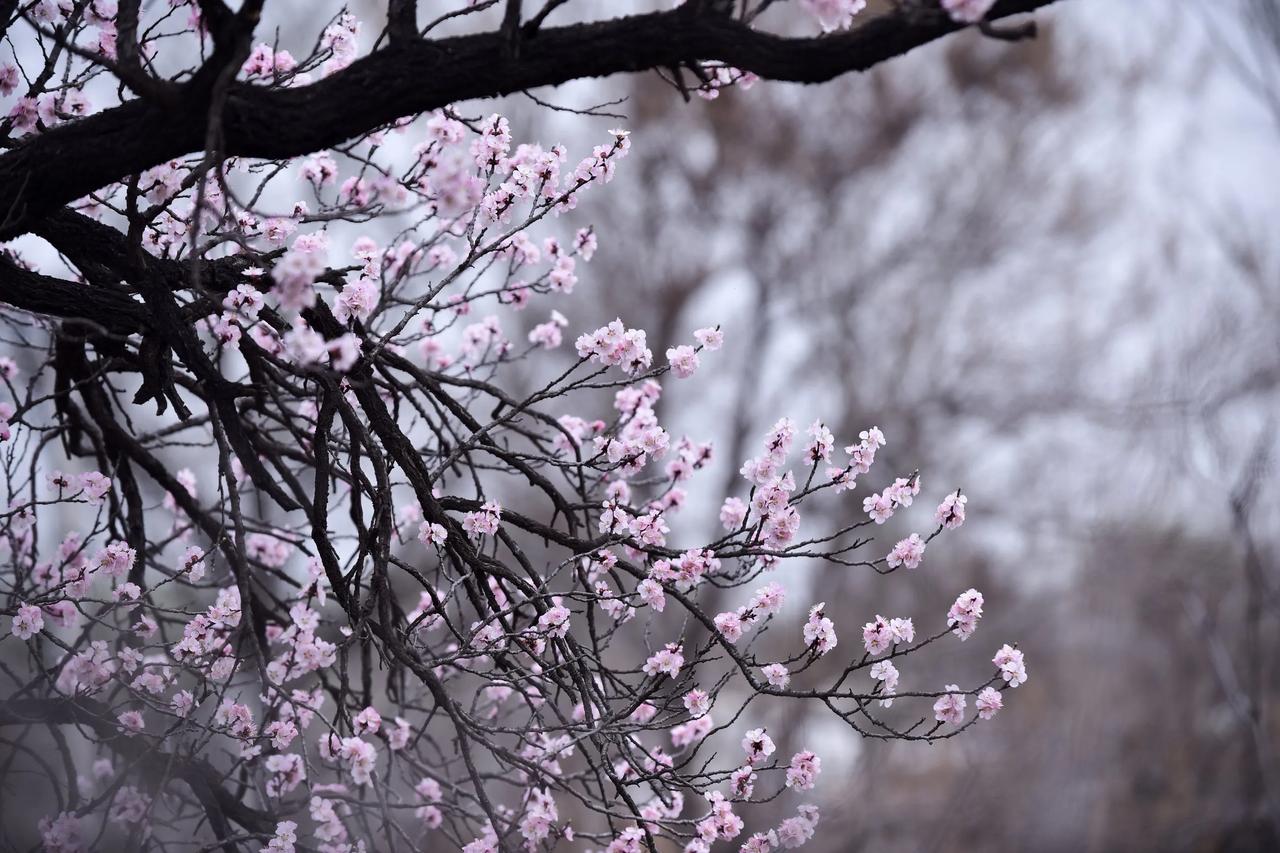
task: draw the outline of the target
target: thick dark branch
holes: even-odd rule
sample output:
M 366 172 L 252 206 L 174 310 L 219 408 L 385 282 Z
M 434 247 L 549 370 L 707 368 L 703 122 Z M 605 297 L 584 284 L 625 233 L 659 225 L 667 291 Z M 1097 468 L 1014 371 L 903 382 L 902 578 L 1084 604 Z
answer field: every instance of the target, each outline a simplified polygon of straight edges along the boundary
M 542 24 L 553 11 L 565 4 L 569 0 L 546 0 L 542 9 L 536 14 L 530 20 L 524 27 L 526 36 L 530 36 L 536 33 L 540 29 Z
M 390 0 L 388 8 L 388 33 L 392 43 L 397 45 L 410 42 L 417 36 L 417 0 Z
M 506 0 L 506 6 L 501 30 L 503 37 L 508 41 L 509 51 L 518 52 L 518 40 L 520 33 L 520 29 L 522 13 L 522 5 L 521 0 Z
M 142 63 L 138 40 L 140 0 L 124 0 L 120 3 L 117 18 L 117 72 L 121 80 L 125 83 L 137 94 L 146 97 L 159 97 L 166 88 L 145 70 Z
M 134 285 L 136 272 L 128 262 L 131 255 L 126 235 L 114 228 L 70 209 L 62 209 L 33 224 L 31 232 L 43 238 L 61 252 L 85 275 L 91 277 L 95 274 L 114 277 Z M 232 256 L 211 260 L 202 260 L 199 265 L 200 285 L 216 294 L 225 293 L 244 281 L 241 271 L 251 262 Z M 145 266 L 144 273 L 163 281 L 170 290 L 182 290 L 191 287 L 191 268 L 189 262 L 155 257 L 142 252 L 141 261 Z
M 149 325 L 148 312 L 144 306 L 122 293 L 60 279 L 26 270 L 6 257 L 0 257 L 0 303 L 34 313 L 69 320 L 78 320 L 111 333 L 125 335 L 139 331 Z
M 18 4 L 18 0 L 0 0 L 0 37 L 3 37 L 7 32 L 9 27 L 15 18 Z
M 401 117 L 469 99 L 492 97 L 583 78 L 682 65 L 694 60 L 718 60 L 774 80 L 814 83 L 868 68 L 961 28 L 944 16 L 921 18 L 889 13 L 848 32 L 813 38 L 785 38 L 752 30 L 738 20 L 718 15 L 694 15 L 682 7 L 671 11 L 535 31 L 524 38 L 517 56 L 501 32 L 398 45 L 382 50 L 315 84 L 294 89 L 271 89 L 239 84 L 230 93 L 222 117 L 226 156 L 288 158 L 330 147 Z M 207 118 L 205 98 L 194 95 L 168 107 L 135 101 L 29 139 L 0 159 L 0 241 L 27 231 L 31 222 L 100 187 L 171 159 L 203 149 Z M 1055 0 L 1000 0 L 987 18 L 991 20 L 1044 7 Z
M 197 0 L 203 19 L 204 24 L 214 41 L 215 45 L 222 45 L 234 38 L 235 19 L 236 15 L 222 0 Z

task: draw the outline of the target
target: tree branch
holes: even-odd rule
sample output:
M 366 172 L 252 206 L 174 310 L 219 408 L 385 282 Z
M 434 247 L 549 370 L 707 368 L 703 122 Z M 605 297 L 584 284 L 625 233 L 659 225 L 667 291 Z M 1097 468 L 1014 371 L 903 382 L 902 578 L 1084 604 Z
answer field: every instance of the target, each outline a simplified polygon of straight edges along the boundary
M 237 83 L 230 92 L 222 116 L 226 156 L 288 158 L 327 148 L 404 116 L 469 99 L 492 97 L 573 80 L 683 65 L 694 60 L 718 60 L 769 79 L 808 83 L 822 82 L 851 71 L 863 70 L 962 28 L 944 16 L 924 20 L 897 13 L 886 14 L 845 33 L 808 38 L 787 38 L 757 31 L 730 17 L 691 14 L 681 6 L 675 10 L 542 30 L 523 41 L 517 57 L 502 32 L 414 42 L 378 52 L 319 82 L 299 88 L 269 89 Z M 137 100 L 30 138 L 0 158 L 0 241 L 29 231 L 32 222 L 93 190 L 166 161 L 203 149 L 207 120 L 207 98 L 197 91 L 168 107 Z M 1055 0 L 1000 0 L 988 15 L 988 21 L 1044 7 Z
M 6 257 L 0 257 L 0 303 L 38 314 L 70 320 L 78 320 L 111 333 L 125 335 L 136 333 L 149 325 L 148 313 L 144 305 L 119 292 L 51 277 L 24 269 Z
M 388 33 L 391 43 L 397 45 L 411 42 L 417 35 L 417 0 L 390 0 L 387 13 L 388 25 Z

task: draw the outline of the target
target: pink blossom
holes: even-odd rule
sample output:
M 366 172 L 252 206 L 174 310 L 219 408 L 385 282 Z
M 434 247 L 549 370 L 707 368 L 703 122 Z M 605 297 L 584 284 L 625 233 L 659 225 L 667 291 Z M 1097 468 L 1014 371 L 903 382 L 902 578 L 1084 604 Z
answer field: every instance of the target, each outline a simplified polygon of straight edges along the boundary
M 44 816 L 38 823 L 44 850 L 48 853 L 83 853 L 87 849 L 82 837 L 78 818 L 71 812 L 61 812 L 53 819 Z
M 233 346 L 238 345 L 242 335 L 239 321 L 234 317 L 228 314 L 224 314 L 214 323 L 212 331 L 215 338 L 225 346 Z
M 694 336 L 700 345 L 709 351 L 717 351 L 722 347 L 724 338 L 723 333 L 719 327 L 714 327 L 702 328 L 695 330 Z
M 640 704 L 630 716 L 630 719 L 637 723 L 642 724 L 646 723 L 653 719 L 657 712 L 657 707 L 648 701 Z
M 302 166 L 301 173 L 303 178 L 318 187 L 330 185 L 334 183 L 338 174 L 337 164 L 328 153 L 320 153 L 307 160 Z
M 421 523 L 418 534 L 418 538 L 424 545 L 429 544 L 440 547 L 445 544 L 447 537 L 447 531 L 445 527 L 440 524 L 425 521 Z
M 775 550 L 783 548 L 794 539 L 799 529 L 800 517 L 798 510 L 793 506 L 787 506 L 770 512 L 764 520 L 762 530 L 764 545 Z
M 345 373 L 351 369 L 359 358 L 361 353 L 361 340 L 359 336 L 353 333 L 346 333 L 328 342 L 326 349 L 332 368 L 340 373 Z
M 274 568 L 279 568 L 285 565 L 292 554 L 292 547 L 280 535 L 261 533 L 253 533 L 246 537 L 247 549 L 251 556 Z
M 550 637 L 563 638 L 567 636 L 570 625 L 570 611 L 564 606 L 556 604 L 541 615 L 538 620 L 538 629 Z
M 684 663 L 682 648 L 679 644 L 671 643 L 649 657 L 644 665 L 643 670 L 647 675 L 654 676 L 665 674 L 673 678 L 677 676 Z
M 663 612 L 666 601 L 665 594 L 661 584 L 651 578 L 646 578 L 637 585 L 637 592 L 645 603 L 658 612 Z
M 205 574 L 204 558 L 206 553 L 201 549 L 193 546 L 187 548 L 179 565 L 178 572 L 185 573 L 191 582 L 197 582 L 203 578 Z
M 568 294 L 572 293 L 578 277 L 574 274 L 575 262 L 572 257 L 559 257 L 548 276 L 548 281 L 553 291 L 559 293 Z
M 775 477 L 779 463 L 770 457 L 766 456 L 746 459 L 740 469 L 740 474 L 751 483 L 758 485 L 762 485 Z
M 480 137 L 472 142 L 471 152 L 477 166 L 483 169 L 491 169 L 497 166 L 499 162 L 509 151 L 511 140 L 511 134 L 508 120 L 504 117 L 493 113 L 485 122 L 483 131 Z
M 529 799 L 524 816 L 520 824 L 520 833 L 530 847 L 549 838 L 552 826 L 558 821 L 558 811 L 549 790 L 531 789 L 529 793 Z
M 132 568 L 136 560 L 136 552 L 123 541 L 113 541 L 97 553 L 92 560 L 93 570 L 99 571 L 111 578 L 117 580 L 126 576 Z
M 798 815 L 783 820 L 776 829 L 771 833 L 771 837 L 776 838 L 779 846 L 788 849 L 792 849 L 800 847 L 813 837 L 818 819 L 816 807 L 808 806 L 800 806 Z
M 733 771 L 730 775 L 730 787 L 736 799 L 747 800 L 752 796 L 757 775 L 750 765 L 745 765 Z
M 656 546 L 661 546 L 666 544 L 665 534 L 670 530 L 662 514 L 656 511 L 630 519 L 629 528 L 630 533 L 641 545 Z
M 815 421 L 809 428 L 808 433 L 811 439 L 804 447 L 805 458 L 815 465 L 820 461 L 830 462 L 834 444 L 834 437 L 828 428 L 820 421 Z
M 775 752 L 775 745 L 762 727 L 747 731 L 742 741 L 742 746 L 747 755 L 748 764 L 757 765 Z
M 870 672 L 872 678 L 881 682 L 880 687 L 881 698 L 879 703 L 884 707 L 892 707 L 893 699 L 900 677 L 899 672 L 890 660 L 881 660 L 872 665 Z
M 19 71 L 17 67 L 11 63 L 6 62 L 0 66 L 0 95 L 7 96 L 11 95 L 19 86 L 21 79 Z
M 377 242 L 372 238 L 368 236 L 361 236 L 354 241 L 351 249 L 353 257 L 366 261 L 371 261 L 378 257 L 381 251 Z
M 44 629 L 44 620 L 40 607 L 33 605 L 21 604 L 12 620 L 11 633 L 20 639 L 26 641 Z
M 821 771 L 821 760 L 816 754 L 809 750 L 802 750 L 792 756 L 786 775 L 785 786 L 799 790 L 812 790 L 816 782 L 816 778 Z
M 270 243 L 283 244 L 296 229 L 296 223 L 292 220 L 287 218 L 273 217 L 267 219 L 263 224 L 263 235 Z
M 274 52 L 269 44 L 259 43 L 251 50 L 250 54 L 241 67 L 241 72 L 249 77 L 262 76 L 269 76 L 275 69 Z
M 533 327 L 528 336 L 528 341 L 549 350 L 559 347 L 562 343 L 561 324 L 554 321 L 548 321 Z
M 79 613 L 72 601 L 64 599 L 44 606 L 44 612 L 55 626 L 63 629 L 75 627 L 79 621 Z M 143 622 L 151 626 L 155 624 L 150 616 L 143 616 Z M 138 626 L 134 625 L 135 632 Z
M 195 704 L 193 695 L 190 691 L 184 690 L 174 695 L 171 701 L 171 706 L 175 714 L 180 717 L 188 717 Z
M 1000 670 L 1001 675 L 1008 684 L 1015 688 L 1026 682 L 1027 675 L 1022 651 L 1005 644 L 994 656 L 993 661 Z
M 442 788 L 436 780 L 429 778 L 423 778 L 414 788 L 415 793 L 426 802 L 437 802 L 441 800 L 443 796 Z
M 1003 707 L 1002 694 L 998 691 L 991 687 L 985 687 L 979 694 L 976 700 L 975 705 L 979 713 L 979 717 L 984 720 L 992 719 Z
M 724 501 L 719 514 L 720 521 L 726 530 L 733 531 L 741 527 L 747 516 L 748 508 L 745 502 L 736 497 L 730 497 Z
M 135 710 L 131 710 L 120 713 L 117 717 L 120 727 L 123 733 L 128 736 L 133 736 L 143 731 L 145 727 L 144 719 L 141 712 Z
M 939 524 L 948 529 L 957 529 L 965 522 L 965 506 L 968 497 L 958 493 L 948 495 L 937 508 L 935 516 Z
M 666 356 L 677 376 L 681 378 L 687 378 L 693 375 L 699 365 L 699 360 L 698 356 L 692 347 L 687 345 L 681 345 L 666 350 Z
M 81 476 L 81 485 L 88 500 L 93 504 L 100 504 L 112 487 L 112 480 L 104 475 L 96 471 L 91 471 Z
M 772 687 L 779 689 L 784 689 L 788 686 L 790 679 L 790 674 L 785 665 L 781 663 L 771 663 L 761 668 L 761 672 Z
M 381 727 L 382 717 L 376 709 L 370 706 L 363 709 L 352 719 L 352 730 L 356 735 L 371 734 L 376 734 Z
M 950 691 L 936 700 L 933 707 L 937 721 L 954 725 L 960 725 L 963 721 L 967 701 L 964 695 L 960 693 L 957 685 L 950 684 L 943 689 Z
M 368 784 L 372 779 L 372 774 L 376 760 L 376 751 L 373 745 L 357 737 L 342 738 L 339 754 L 343 761 L 347 763 L 354 782 L 359 785 Z
M 278 798 L 294 790 L 306 777 L 306 767 L 300 755 L 294 754 L 278 754 L 269 756 L 264 763 L 266 769 L 271 775 L 266 784 L 266 792 L 269 797 Z
M 131 785 L 125 785 L 118 789 L 110 810 L 108 814 L 108 821 L 122 825 L 126 825 L 142 823 L 146 818 L 151 802 L 151 798 Z
M 273 747 L 280 750 L 286 750 L 299 733 L 297 727 L 291 720 L 275 720 L 266 726 L 262 733 L 271 738 Z
M 224 698 L 214 715 L 214 725 L 225 730 L 233 737 L 243 739 L 251 739 L 257 735 L 257 727 L 253 719 L 252 711 L 247 705 Z
M 393 751 L 398 751 L 404 749 L 408 744 L 412 735 L 412 730 L 410 726 L 409 721 L 397 715 L 394 719 L 394 726 L 387 732 L 388 748 Z
M 877 655 L 888 650 L 895 642 L 895 637 L 889 621 L 882 616 L 877 615 L 874 621 L 865 624 L 863 630 L 864 645 L 868 654 Z
M 501 516 L 501 507 L 496 501 L 487 501 L 478 512 L 467 513 L 463 521 L 463 527 L 470 538 L 477 539 L 483 535 L 495 535 L 498 529 Z
M 877 524 L 881 524 L 893 515 L 898 507 L 910 507 L 915 495 L 919 493 L 921 485 L 919 475 L 915 474 L 909 478 L 899 478 L 892 484 L 884 489 L 882 493 L 872 495 L 864 499 L 864 510 Z
M 744 628 L 740 614 L 733 611 L 726 611 L 714 616 L 714 624 L 725 640 L 731 643 L 735 643 L 743 636 Z
M 618 318 L 613 322 L 577 339 L 576 349 L 579 356 L 607 365 L 619 366 L 631 376 L 649 369 L 652 363 L 652 353 L 646 345 L 646 333 L 642 330 L 625 328 Z
M 855 16 L 865 8 L 867 0 L 800 0 L 801 8 L 817 19 L 825 33 L 838 29 L 846 29 L 850 27 Z
M 325 270 L 325 261 L 321 251 L 299 248 L 300 237 L 293 246 L 274 266 L 271 273 L 274 283 L 273 292 L 278 298 L 281 309 L 296 310 L 313 307 L 316 301 L 314 282 Z
M 141 596 L 141 590 L 136 583 L 127 582 L 116 587 L 113 591 L 113 599 L 118 602 L 135 601 Z
M 753 618 L 761 618 L 777 614 L 781 609 L 785 600 L 785 590 L 781 585 L 775 582 L 770 582 L 759 588 L 754 592 L 746 608 L 753 614 Z
M 899 566 L 904 566 L 908 569 L 918 568 L 925 550 L 926 544 L 918 535 L 913 533 L 909 537 L 898 542 L 886 558 L 887 565 L 891 568 L 895 568 Z
M 274 834 L 264 849 L 270 853 L 295 853 L 297 838 L 296 832 L 297 824 L 293 821 L 283 821 L 277 823 Z
M 788 418 L 783 418 L 776 422 L 766 437 L 764 446 L 766 454 L 770 460 L 779 465 L 785 462 L 795 437 L 796 431 L 794 423 Z
M 969 589 L 957 597 L 947 614 L 947 625 L 953 628 L 953 633 L 963 641 L 973 634 L 976 629 L 977 623 L 983 614 L 983 595 L 975 589 Z
M 889 498 L 882 494 L 873 494 L 864 499 L 863 509 L 876 524 L 882 524 L 894 514 L 894 504 Z
M 682 700 L 685 707 L 693 717 L 701 717 L 709 712 L 711 704 L 711 700 L 709 695 L 705 691 L 695 688 L 684 695 Z
M 574 240 L 574 246 L 580 257 L 585 261 L 590 262 L 597 248 L 598 243 L 596 234 L 593 228 L 580 228 L 576 233 Z
M 39 116 L 36 99 L 26 97 L 18 100 L 7 115 L 12 122 L 15 130 L 22 135 L 35 129 Z
M 844 468 L 833 468 L 828 470 L 828 475 L 836 484 L 836 491 L 838 492 L 852 488 L 858 475 L 867 473 L 874 463 L 877 449 L 885 444 L 885 438 L 877 426 L 859 433 L 860 440 L 857 445 L 846 446 L 844 450 L 850 457 L 850 463 Z
M 808 619 L 803 630 L 803 635 L 806 645 L 816 650 L 818 655 L 824 655 L 836 647 L 837 639 L 833 622 L 822 613 L 826 602 L 821 602 L 811 608 Z
M 78 477 L 58 470 L 54 470 L 48 474 L 47 481 L 49 486 L 60 494 L 67 492 L 74 492 L 79 490 L 80 486 L 80 481 Z
M 342 323 L 367 320 L 378 303 L 379 291 L 377 283 L 367 278 L 361 278 L 356 281 L 345 285 L 336 299 L 333 314 Z

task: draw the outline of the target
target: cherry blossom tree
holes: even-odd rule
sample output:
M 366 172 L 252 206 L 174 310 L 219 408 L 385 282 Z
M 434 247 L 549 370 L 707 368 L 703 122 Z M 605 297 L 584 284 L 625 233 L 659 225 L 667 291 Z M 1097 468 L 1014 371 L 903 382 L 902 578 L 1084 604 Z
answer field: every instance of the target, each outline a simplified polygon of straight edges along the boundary
M 870 66 L 968 25 L 1003 39 L 1030 33 L 993 22 L 1049 0 L 906 2 L 873 16 L 860 0 L 740 3 L 691 0 L 666 11 L 550 27 L 564 0 L 534 9 L 490 0 L 429 11 L 412 0 L 394 0 L 376 24 L 336 7 L 294 23 L 315 29 L 313 49 L 298 57 L 257 31 L 265 2 L 41 0 L 0 4 L 11 60 L 0 66 L 7 152 L 0 156 L 2 327 L 0 461 L 4 468 L 0 738 L 37 775 L 46 809 L 26 827 L 50 850 L 173 848 L 193 843 L 223 850 L 510 849 L 705 850 L 722 841 L 752 852 L 800 846 L 814 834 L 820 815 L 803 797 L 821 781 L 821 742 L 784 756 L 752 715 L 765 702 L 821 705 L 853 736 L 924 742 L 952 737 L 997 715 L 1028 672 L 1013 637 L 963 649 L 991 663 L 976 683 L 922 683 L 910 667 L 923 648 L 970 641 L 982 616 L 982 593 L 958 588 L 950 611 L 910 617 L 803 599 L 787 568 L 815 560 L 853 572 L 928 571 L 935 539 L 965 522 L 967 497 L 952 485 L 933 490 L 919 472 L 875 468 L 886 434 L 873 425 L 850 437 L 780 417 L 716 500 L 722 530 L 689 541 L 678 522 L 715 450 L 696 435 L 671 436 L 657 418 L 663 384 L 717 369 L 726 332 L 714 321 L 659 354 L 622 318 L 591 330 L 570 319 L 602 234 L 558 219 L 626 167 L 629 134 L 612 130 L 586 152 L 522 141 L 507 119 L 468 102 L 586 77 L 651 69 L 682 94 L 708 96 L 764 78 L 815 83 Z M 793 817 L 754 827 L 752 803 L 790 799 Z M 894 544 L 877 542 L 875 528 L 897 514 L 918 530 Z M 767 631 L 787 638 L 781 660 L 757 652 Z M 521 310 L 540 318 L 526 336 L 506 333 Z M 844 523 L 817 526 L 801 512 L 815 504 Z

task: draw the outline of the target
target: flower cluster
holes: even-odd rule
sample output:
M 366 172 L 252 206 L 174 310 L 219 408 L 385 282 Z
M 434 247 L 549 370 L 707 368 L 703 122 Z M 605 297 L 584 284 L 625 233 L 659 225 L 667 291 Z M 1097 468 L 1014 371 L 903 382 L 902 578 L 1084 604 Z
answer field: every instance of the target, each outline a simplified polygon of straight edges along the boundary
M 947 614 L 947 625 L 953 628 L 953 633 L 963 641 L 968 639 L 976 631 L 977 622 L 982 617 L 983 595 L 975 589 L 969 589 L 957 597 Z

